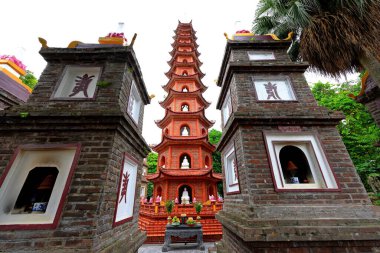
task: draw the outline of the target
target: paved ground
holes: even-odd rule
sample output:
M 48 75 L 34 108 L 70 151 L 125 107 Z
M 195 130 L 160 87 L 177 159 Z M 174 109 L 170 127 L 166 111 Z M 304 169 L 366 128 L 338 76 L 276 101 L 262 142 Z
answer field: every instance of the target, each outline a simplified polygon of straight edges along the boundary
M 179 243 L 177 244 L 172 244 L 169 252 L 184 253 L 206 253 L 208 252 L 208 248 L 214 247 L 214 243 L 204 243 L 205 249 L 205 251 L 203 251 L 195 249 L 196 248 L 196 244 L 190 243 L 185 246 L 184 243 Z M 144 244 L 139 248 L 138 253 L 156 253 L 162 252 L 162 244 L 158 245 L 154 244 Z M 195 247 L 190 247 L 190 245 L 192 245 Z

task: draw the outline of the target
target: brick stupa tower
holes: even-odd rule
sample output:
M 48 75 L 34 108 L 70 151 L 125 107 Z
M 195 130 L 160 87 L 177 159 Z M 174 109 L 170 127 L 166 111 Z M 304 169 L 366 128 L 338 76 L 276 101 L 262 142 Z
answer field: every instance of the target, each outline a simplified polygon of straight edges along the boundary
M 371 203 L 338 132 L 336 126 L 343 117 L 341 113 L 332 112 L 318 105 L 312 94 L 303 74 L 308 67 L 307 62 L 292 62 L 287 55 L 287 50 L 291 43 L 290 37 L 285 40 L 279 40 L 276 36 L 242 33 L 227 41 L 225 53 L 218 81 L 221 91 L 217 107 L 222 110 L 223 134 L 217 148 L 222 154 L 225 200 L 223 210 L 217 214 L 217 219 L 223 224 L 223 239 L 218 245 L 218 252 L 268 252 L 302 252 L 306 253 L 319 252 L 379 252 L 380 240 L 380 222 L 375 208 Z
M 48 63 L 27 103 L 10 107 L 0 113 L 0 252 L 136 252 L 146 238 L 145 233 L 138 229 L 139 200 L 143 161 L 150 149 L 142 137 L 142 129 L 144 106 L 150 102 L 136 57 L 132 46 L 123 46 L 124 38 L 119 38 L 121 44 L 87 44 L 72 42 L 68 48 L 49 48 L 45 40 L 40 40 L 43 46 L 40 53 Z
M 163 241 L 164 232 L 167 216 L 163 202 L 169 200 L 178 200 L 172 215 L 179 215 L 184 213 L 195 218 L 196 214 L 192 203 L 196 201 L 205 203 L 201 214 L 205 240 L 215 239 L 221 236 L 221 226 L 215 219 L 215 212 L 223 207 L 221 203 L 216 203 L 217 193 L 217 182 L 222 179 L 220 174 L 213 173 L 212 152 L 216 149 L 208 140 L 208 129 L 215 123 L 206 119 L 205 110 L 210 104 L 203 98 L 202 93 L 207 89 L 201 81 L 204 75 L 200 69 L 201 63 L 197 57 L 201 54 L 197 51 L 196 36 L 191 23 L 179 23 L 174 38 L 173 49 L 170 53 L 172 58 L 168 63 L 171 69 L 165 74 L 169 79 L 168 83 L 163 87 L 168 94 L 160 104 L 166 111 L 163 119 L 155 122 L 162 130 L 162 142 L 153 148 L 158 154 L 158 165 L 156 174 L 147 175 L 147 179 L 154 183 L 154 203 L 142 205 L 140 212 L 140 225 L 142 229 L 147 230 L 148 241 Z M 209 196 L 214 196 L 215 200 L 210 201 Z

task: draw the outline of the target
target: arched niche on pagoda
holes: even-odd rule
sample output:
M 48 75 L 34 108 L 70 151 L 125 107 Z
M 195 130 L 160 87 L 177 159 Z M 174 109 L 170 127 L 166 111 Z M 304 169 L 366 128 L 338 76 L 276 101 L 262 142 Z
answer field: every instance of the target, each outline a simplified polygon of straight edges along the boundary
M 207 133 L 205 128 L 202 128 L 201 132 L 202 136 L 206 135 L 206 133 Z
M 158 196 L 162 197 L 162 188 L 159 184 L 159 186 L 157 186 L 156 194 L 156 198 Z
M 166 160 L 165 156 L 161 156 L 159 165 L 161 166 L 159 167 L 165 168 Z
M 210 162 L 210 158 L 207 154 L 205 157 L 205 166 L 206 168 L 210 168 L 211 163 Z
M 210 184 L 211 185 L 209 185 L 207 190 L 208 194 L 209 197 L 213 195 L 215 198 L 216 196 L 215 195 L 215 191 L 214 186 Z
M 182 92 L 189 92 L 189 88 L 188 85 L 183 85 L 181 89 Z
M 184 112 L 189 112 L 190 111 L 190 107 L 188 103 L 182 103 L 181 106 L 181 111 Z
M 191 203 L 193 199 L 193 187 L 192 187 L 188 184 L 181 184 L 183 185 L 179 185 L 178 188 L 177 193 L 178 191 L 178 198 L 181 202 L 181 198 L 183 194 L 184 189 L 186 188 L 186 189 L 188 193 L 189 198 L 189 202 Z
M 180 128 L 180 135 L 183 136 L 190 136 L 190 128 L 186 123 L 184 126 L 183 124 Z
M 191 156 L 187 153 L 184 153 L 180 155 L 179 163 L 179 167 L 182 169 L 188 169 L 192 167 L 192 160 Z

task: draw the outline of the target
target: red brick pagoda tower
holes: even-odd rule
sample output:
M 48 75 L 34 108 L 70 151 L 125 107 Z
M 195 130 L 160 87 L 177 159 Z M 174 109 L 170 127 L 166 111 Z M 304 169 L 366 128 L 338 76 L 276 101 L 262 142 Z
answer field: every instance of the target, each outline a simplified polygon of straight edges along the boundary
M 162 142 L 153 148 L 158 154 L 158 162 L 157 173 L 147 175 L 147 179 L 154 183 L 153 203 L 142 203 L 140 214 L 140 228 L 146 230 L 148 235 L 148 242 L 154 242 L 163 241 L 164 232 L 168 214 L 165 210 L 164 202 L 168 200 L 175 200 L 176 204 L 172 216 L 186 213 L 188 217 L 192 216 L 195 220 L 197 215 L 192 204 L 197 201 L 203 203 L 201 214 L 205 241 L 219 238 L 222 232 L 220 224 L 215 218 L 215 213 L 222 208 L 222 203 L 217 202 L 217 182 L 222 180 L 221 174 L 212 173 L 212 152 L 216 149 L 208 140 L 208 129 L 215 123 L 206 119 L 205 110 L 210 104 L 203 98 L 202 94 L 208 88 L 200 81 L 204 76 L 200 69 L 201 63 L 197 57 L 201 54 L 197 51 L 196 36 L 191 23 L 179 23 L 174 37 L 173 49 L 170 53 L 172 58 L 168 63 L 171 69 L 165 74 L 169 79 L 168 83 L 163 87 L 168 94 L 160 104 L 166 111 L 164 118 L 155 122 L 162 130 Z M 215 196 L 214 200 L 210 201 L 210 196 Z

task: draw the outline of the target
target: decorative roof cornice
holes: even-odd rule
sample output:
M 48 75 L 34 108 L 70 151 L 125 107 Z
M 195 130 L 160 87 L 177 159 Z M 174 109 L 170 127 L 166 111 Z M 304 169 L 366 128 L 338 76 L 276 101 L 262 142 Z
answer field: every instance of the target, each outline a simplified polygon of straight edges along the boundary
M 150 181 L 159 181 L 156 179 L 160 179 L 164 177 L 175 178 L 182 178 L 180 177 L 188 178 L 189 176 L 196 177 L 200 177 L 204 178 L 206 175 L 210 179 L 219 181 L 223 179 L 222 174 L 213 172 L 212 168 L 206 169 L 201 168 L 199 169 L 166 169 L 160 168 L 157 173 L 151 174 L 149 174 L 145 177 Z
M 176 34 L 174 35 L 176 36 L 171 37 L 175 40 L 180 38 L 188 39 L 189 38 L 195 41 L 197 40 L 197 36 L 195 36 L 195 34 L 186 35 Z
M 155 152 L 160 153 L 165 147 L 178 145 L 182 146 L 186 146 L 188 145 L 190 146 L 199 145 L 203 147 L 211 152 L 215 152 L 215 146 L 208 142 L 208 135 L 206 134 L 202 136 L 170 136 L 164 133 L 163 136 L 162 141 L 158 144 L 152 148 Z
M 198 57 L 201 55 L 201 52 L 200 54 L 196 48 L 195 49 L 194 51 L 194 47 L 192 51 L 189 52 L 194 52 L 197 58 Z M 175 48 L 173 48 L 172 51 L 169 52 L 169 53 L 173 58 L 173 55 L 176 53 L 174 52 L 180 51 Z
M 156 121 L 155 122 L 158 127 L 163 128 L 168 124 L 170 123 L 171 119 L 175 117 L 179 117 L 182 119 L 198 119 L 202 122 L 207 129 L 213 126 L 215 122 L 216 121 L 212 121 L 208 120 L 205 114 L 204 108 L 201 108 L 200 110 L 192 112 L 177 112 L 172 110 L 168 108 L 166 108 L 165 115 L 163 119 Z
M 186 42 L 181 42 L 178 40 L 176 40 L 170 45 L 174 48 L 178 48 L 180 46 L 186 47 L 187 46 L 191 46 L 193 48 L 198 48 L 199 46 L 195 41 L 191 40 L 192 41 L 188 43 Z
M 199 77 L 202 78 L 206 75 L 200 70 L 200 69 L 196 63 L 197 62 L 189 62 L 185 63 L 181 62 L 174 62 L 168 72 L 165 73 L 165 74 L 169 79 L 174 73 L 174 69 L 178 67 L 190 67 L 195 68 L 196 75 L 197 74 L 199 74 Z
M 176 57 L 181 56 L 190 56 L 197 62 L 199 67 L 203 64 L 196 55 L 194 51 L 190 52 L 176 51 L 172 57 L 171 60 L 167 62 L 170 65 L 175 61 Z
M 165 100 L 158 103 L 164 108 L 168 107 L 168 106 L 174 97 L 181 97 L 186 96 L 190 98 L 198 98 L 199 102 L 201 102 L 204 106 L 204 108 L 208 108 L 208 107 L 211 103 L 205 100 L 203 96 L 202 97 L 202 93 L 201 89 L 191 92 L 188 92 L 176 91 L 171 88 L 170 87 L 168 95 L 165 99 Z
M 169 80 L 167 84 L 162 86 L 162 87 L 167 93 L 172 88 L 176 81 L 194 81 L 199 85 L 199 89 L 200 89 L 202 93 L 207 90 L 208 87 L 203 84 L 198 75 L 194 78 L 193 76 L 183 76 L 173 75 Z

